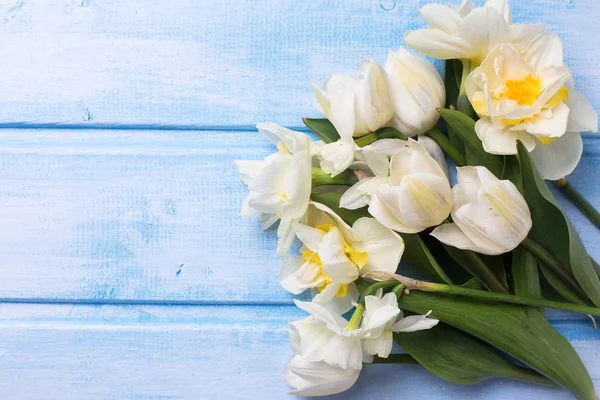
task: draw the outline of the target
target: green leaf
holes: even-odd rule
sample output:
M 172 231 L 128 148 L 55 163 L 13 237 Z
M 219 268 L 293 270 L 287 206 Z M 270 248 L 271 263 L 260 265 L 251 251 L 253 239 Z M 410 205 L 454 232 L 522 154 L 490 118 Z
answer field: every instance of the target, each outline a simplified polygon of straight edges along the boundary
M 543 313 L 533 308 L 512 304 L 492 302 L 460 296 L 450 296 L 438 293 L 413 291 L 408 295 L 403 295 L 399 301 L 399 308 L 423 315 L 432 309 L 432 317 L 479 338 L 516 358 L 563 387 L 569 389 L 579 400 L 597 400 L 593 383 L 587 370 L 570 343 L 545 320 Z
M 465 144 L 466 157 L 468 165 L 477 165 L 487 167 L 492 173 L 498 177 L 502 175 L 504 164 L 503 156 L 489 154 L 484 151 L 483 146 L 475 131 L 475 121 L 471 118 L 460 111 L 445 109 L 437 109 L 441 116 L 446 122 L 450 131 L 461 137 Z
M 515 295 L 519 296 L 539 298 L 542 297 L 541 293 L 540 280 L 538 269 L 538 263 L 536 258 L 528 251 L 524 248 L 519 246 L 512 252 L 512 273 Z
M 508 287 L 508 282 L 505 265 L 503 260 L 501 256 L 493 256 L 478 254 L 479 256 L 484 262 L 492 271 L 496 277 L 500 280 L 505 287 Z
M 412 266 L 418 270 L 426 274 L 436 282 L 444 282 L 452 285 L 451 279 L 446 274 L 428 248 L 418 234 L 409 234 L 399 233 L 405 242 L 405 250 L 402 257 L 402 261 Z
M 406 141 L 407 137 L 395 128 L 391 127 L 385 127 L 376 131 L 361 137 L 355 139 L 355 143 L 360 147 L 364 147 L 378 140 L 383 139 L 398 139 Z
M 524 196 L 530 208 L 533 224 L 529 236 L 548 251 L 569 270 L 571 270 L 581 288 L 595 306 L 600 306 L 600 279 L 596 273 L 585 248 L 573 225 L 560 207 L 531 160 L 529 153 L 522 143 L 518 142 L 518 155 L 522 170 Z
M 505 155 L 504 158 L 504 166 L 502 174 L 501 179 L 506 180 L 510 180 L 517 188 L 523 194 L 523 182 L 520 163 L 518 158 L 513 155 Z
M 462 71 L 462 63 L 458 60 L 446 60 L 445 65 L 445 74 L 444 78 L 446 91 L 446 108 L 450 108 L 450 106 L 457 107 L 457 101 L 459 93 L 460 83 Z
M 325 205 L 335 212 L 338 215 L 349 225 L 353 225 L 356 220 L 363 217 L 371 217 L 366 207 L 354 210 L 345 209 L 340 207 L 340 199 L 344 192 L 329 192 L 327 193 L 313 193 L 311 196 L 311 200 Z
M 321 139 L 326 143 L 331 143 L 336 141 L 341 138 L 336 129 L 330 121 L 326 119 L 303 118 L 303 123 Z
M 579 293 L 577 293 L 567 285 L 557 276 L 555 272 L 542 263 L 540 261 L 539 267 L 542 272 L 542 274 L 546 280 L 555 291 L 558 294 L 563 298 L 570 302 L 575 304 L 588 305 L 588 303 L 583 299 Z
M 449 325 L 439 322 L 434 328 L 420 331 L 405 333 L 394 333 L 394 340 L 420 364 L 435 375 L 447 381 L 458 384 L 475 384 L 487 379 L 495 377 L 507 377 L 531 382 L 549 386 L 555 386 L 553 382 L 532 370 L 519 367 L 511 363 L 492 347 L 479 339 Z
M 492 291 L 503 293 L 509 293 L 507 286 L 492 270 L 477 253 L 471 251 L 463 250 L 450 246 L 444 244 L 444 247 L 451 257 L 466 270 L 476 278 L 487 288 Z M 502 272 L 504 275 L 504 270 L 502 266 Z

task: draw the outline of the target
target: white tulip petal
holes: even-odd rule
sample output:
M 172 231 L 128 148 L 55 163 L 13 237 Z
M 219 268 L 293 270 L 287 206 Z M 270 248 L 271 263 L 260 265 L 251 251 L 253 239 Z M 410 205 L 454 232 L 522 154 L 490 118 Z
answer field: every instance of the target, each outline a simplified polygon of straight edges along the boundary
M 406 176 L 402 180 L 398 196 L 399 200 L 396 209 L 403 221 L 411 226 L 425 228 L 437 225 L 443 222 L 448 216 L 452 208 L 453 202 L 451 189 L 449 183 L 445 177 L 441 178 L 437 176 L 422 174 L 419 173 Z M 380 197 L 386 204 L 390 205 L 380 195 Z
M 431 313 L 431 311 L 426 315 L 421 315 L 409 316 L 402 319 L 393 326 L 392 329 L 393 332 L 413 332 L 421 330 L 427 330 L 432 328 L 437 325 L 439 320 L 426 317 Z
M 472 55 L 472 50 L 469 43 L 458 37 L 449 34 L 439 29 L 420 29 L 422 30 L 411 31 L 407 32 L 404 37 L 404 42 L 413 49 L 432 57 L 445 60 L 450 59 L 455 59 L 470 58 Z
M 374 131 L 378 129 L 386 123 L 392 118 L 393 114 L 392 104 L 387 77 L 383 67 L 371 59 L 365 61 L 361 67 L 361 71 L 365 74 L 359 77 L 359 95 L 356 100 L 362 112 L 362 115 L 370 131 Z
M 454 223 L 446 223 L 448 224 L 443 224 L 435 228 L 430 234 L 444 244 L 464 250 L 470 250 L 478 253 L 495 255 L 503 253 L 502 249 L 495 247 L 491 249 L 482 247 L 477 245 L 465 235 L 465 233 Z
M 322 146 L 318 154 L 318 158 L 320 159 L 320 167 L 327 173 L 334 177 L 345 171 L 354 161 L 355 145 L 339 140 L 336 142 L 330 143 Z
M 352 210 L 358 209 L 368 205 L 366 197 L 359 189 L 360 183 L 365 181 L 360 181 L 345 191 L 340 200 L 340 207 Z
M 564 62 L 563 59 L 563 48 L 561 40 L 556 34 L 549 32 L 545 32 L 531 41 L 528 47 L 529 62 L 534 68 L 539 69 L 552 66 L 562 66 Z
M 467 237 L 477 246 L 481 248 L 479 252 L 486 254 L 501 254 L 513 249 L 508 249 L 504 246 L 493 241 L 487 228 L 496 229 L 489 221 L 495 217 L 494 211 L 484 206 L 477 203 L 469 203 L 456 210 L 452 215 L 454 222 Z
M 574 88 L 569 88 L 569 96 L 565 103 L 570 109 L 567 131 L 572 132 L 598 132 L 598 115 L 589 101 L 586 97 Z
M 405 248 L 403 240 L 400 236 L 388 228 L 384 226 L 375 219 L 363 217 L 359 219 L 354 223 L 353 227 L 363 240 L 353 243 L 352 246 L 356 250 L 368 253 L 368 259 L 366 264 L 360 271 L 361 275 L 374 271 L 396 272 L 396 271 Z
M 419 11 L 421 15 L 425 20 L 430 28 L 439 29 L 449 34 L 451 34 L 456 29 L 463 18 L 459 14 L 458 12 L 446 6 L 440 4 L 430 3 L 422 7 Z
M 490 7 L 494 8 L 500 12 L 506 22 L 510 25 L 512 22 L 512 17 L 510 5 L 509 5 L 507 0 L 487 0 L 484 7 Z
M 419 228 L 412 227 L 408 225 L 387 208 L 386 204 L 383 203 L 376 194 L 371 200 L 368 211 L 375 218 L 383 225 L 393 230 L 404 233 L 416 233 L 422 230 Z
M 355 281 L 359 276 L 359 272 L 358 267 L 345 255 L 344 248 L 345 240 L 340 231 L 334 226 L 323 238 L 321 247 L 319 250 L 319 256 L 322 262 L 322 266 L 323 270 L 333 281 L 341 283 L 350 283 Z
M 543 178 L 549 180 L 557 180 L 568 175 L 573 172 L 579 161 L 583 152 L 583 144 L 580 133 L 574 132 L 567 132 L 567 133 L 548 144 L 538 144 L 531 154 L 534 163 Z
M 448 179 L 449 179 L 448 167 L 446 161 L 445 156 L 442 150 L 439 146 L 433 139 L 429 137 L 424 135 L 419 135 L 418 140 L 419 144 L 421 144 L 433 159 L 438 163 Z
M 535 24 L 511 24 L 509 27 L 510 32 L 511 42 L 523 46 L 528 46 L 531 41 L 545 32 L 546 26 L 542 23 L 537 23 Z
M 354 385 L 360 374 L 360 369 L 345 369 L 330 365 L 324 362 L 312 362 L 305 360 L 301 355 L 295 355 L 288 363 L 284 371 L 283 375 L 287 383 L 295 389 L 287 393 L 299 396 L 322 396 L 340 393 L 347 390 Z
M 531 118 L 524 123 L 527 131 L 530 134 L 548 137 L 558 137 L 563 135 L 566 131 L 569 118 L 569 107 L 563 103 L 560 103 L 552 108 L 552 113 L 550 117 L 545 118 L 539 114 Z
M 482 142 L 485 151 L 492 154 L 508 155 L 509 154 L 517 154 L 517 149 L 516 144 L 518 140 L 522 141 L 530 152 L 535 146 L 535 140 L 528 133 L 521 131 L 514 131 L 507 129 L 503 130 L 497 129 L 489 118 L 482 118 L 475 123 L 475 128 L 477 135 Z
M 363 150 L 362 154 L 367 164 L 373 173 L 377 176 L 383 176 L 388 174 L 389 168 L 390 163 L 388 157 L 385 153 L 370 150 Z
M 297 272 L 303 264 L 303 257 L 300 256 L 296 257 L 291 257 L 285 260 L 282 265 L 279 276 L 280 283 L 284 289 L 293 294 L 298 294 L 302 293 L 306 289 L 298 287 L 296 276 Z
M 347 142 L 351 141 L 355 130 L 355 108 L 354 104 L 355 100 L 355 95 L 353 91 L 349 86 L 331 94 L 332 103 L 331 106 L 331 114 L 329 118 L 343 140 Z

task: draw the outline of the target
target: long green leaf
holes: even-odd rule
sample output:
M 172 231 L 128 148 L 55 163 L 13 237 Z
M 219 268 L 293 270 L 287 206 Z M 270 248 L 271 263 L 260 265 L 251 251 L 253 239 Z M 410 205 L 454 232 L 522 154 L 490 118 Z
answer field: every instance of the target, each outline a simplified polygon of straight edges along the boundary
M 485 152 L 482 144 L 475 131 L 475 121 L 465 114 L 457 110 L 443 109 L 438 109 L 441 116 L 448 124 L 448 128 L 452 133 L 460 136 L 464 142 L 467 161 L 467 165 L 477 165 L 487 167 L 492 173 L 498 177 L 502 175 L 504 164 L 504 160 L 502 156 L 494 155 Z
M 462 71 L 462 63 L 458 60 L 446 60 L 445 65 L 445 72 L 444 77 L 446 92 L 446 108 L 455 107 L 457 106 L 457 99 L 458 99 L 460 83 Z
M 418 234 L 400 234 L 404 240 L 405 246 L 405 250 L 402 257 L 402 261 L 427 274 L 436 282 L 444 282 L 452 285 L 452 280 L 447 275 L 429 249 Z
M 303 123 L 321 139 L 326 143 L 331 143 L 336 141 L 341 138 L 336 129 L 330 121 L 326 119 L 303 118 Z
M 542 274 L 546 280 L 550 285 L 554 291 L 558 294 L 563 298 L 575 304 L 588 305 L 588 303 L 582 298 L 580 294 L 575 292 L 558 277 L 552 270 L 542 263 L 539 263 L 539 268 L 542 272 Z
M 519 160 L 516 156 L 512 155 L 505 155 L 504 158 L 504 165 L 501 179 L 506 180 L 510 180 L 518 188 L 521 193 L 523 193 L 523 182 L 520 164 Z
M 462 331 L 444 323 L 440 323 L 432 329 L 406 333 L 394 333 L 394 340 L 420 364 L 434 374 L 443 379 L 456 384 L 475 384 L 487 379 L 495 377 L 505 377 L 517 379 L 548 386 L 556 386 L 553 382 L 535 371 L 517 366 L 511 363 L 490 345 Z
M 408 295 L 402 296 L 399 301 L 400 308 L 420 314 L 433 310 L 431 316 L 481 339 L 518 359 L 573 393 L 579 400 L 597 400 L 593 383 L 587 370 L 570 343 L 547 322 L 541 312 L 533 308 L 512 304 L 501 304 L 457 296 L 449 297 L 442 294 L 413 291 Z
M 541 291 L 537 259 L 523 247 L 517 247 L 512 254 L 512 274 L 515 294 L 518 296 L 542 298 Z
M 571 270 L 581 288 L 596 307 L 600 305 L 600 279 L 596 273 L 585 248 L 580 238 L 572 224 L 560 207 L 531 160 L 529 153 L 523 144 L 518 142 L 518 155 L 522 170 L 524 196 L 530 208 L 533 224 L 529 236 L 540 244 L 566 267 Z
M 463 250 L 450 246 L 444 244 L 444 247 L 451 257 L 465 269 L 482 283 L 486 287 L 492 291 L 504 293 L 509 293 L 507 286 L 498 277 L 479 255 L 471 251 Z

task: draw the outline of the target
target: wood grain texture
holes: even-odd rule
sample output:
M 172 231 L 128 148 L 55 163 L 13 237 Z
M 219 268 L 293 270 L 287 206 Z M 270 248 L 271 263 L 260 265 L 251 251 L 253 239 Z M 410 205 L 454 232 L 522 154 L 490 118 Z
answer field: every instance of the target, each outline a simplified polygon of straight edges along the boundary
M 311 83 L 319 83 L 331 72 L 355 73 L 362 59 L 373 57 L 383 63 L 388 49 L 400 47 L 404 31 L 425 26 L 417 10 L 430 0 L 287 0 L 283 1 L 233 0 L 224 2 L 185 0 L 150 0 L 139 2 L 112 0 L 0 0 L 0 94 L 0 122 L 50 124 L 56 123 L 229 126 L 248 125 L 271 120 L 285 125 L 298 126 L 301 116 L 315 115 Z M 564 39 L 567 60 L 577 78 L 577 85 L 600 109 L 600 50 L 593 39 L 600 6 L 596 0 L 512 0 L 513 14 L 517 22 L 544 22 Z M 458 3 L 458 0 L 440 0 L 441 3 Z
M 287 388 L 281 376 L 282 369 L 290 354 L 287 338 L 287 322 L 306 316 L 299 309 L 287 306 L 230 307 L 216 306 L 185 306 L 173 307 L 157 306 L 57 305 L 0 305 L 0 373 L 6 377 L 0 380 L 0 397 L 8 399 L 56 399 L 75 398 L 79 400 L 122 399 L 285 399 Z M 394 398 L 401 393 L 403 398 L 446 399 L 570 399 L 565 391 L 544 388 L 507 380 L 492 380 L 476 386 L 461 386 L 447 383 L 417 366 L 395 365 L 366 365 L 354 389 L 331 399 Z M 588 367 L 596 385 L 600 389 L 597 337 L 589 323 L 567 321 L 554 324 L 558 330 L 570 339 Z

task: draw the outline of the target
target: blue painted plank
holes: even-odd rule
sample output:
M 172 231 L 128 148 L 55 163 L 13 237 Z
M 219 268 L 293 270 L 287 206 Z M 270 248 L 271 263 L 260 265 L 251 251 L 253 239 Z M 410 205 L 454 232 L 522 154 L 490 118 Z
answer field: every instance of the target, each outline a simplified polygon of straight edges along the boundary
M 330 72 L 356 72 L 361 59 L 373 57 L 383 62 L 389 48 L 400 47 L 405 30 L 425 26 L 417 10 L 431 0 L 330 0 L 308 1 L 299 0 L 261 1 L 233 0 L 222 2 L 183 0 L 148 0 L 143 2 L 79 0 L 0 0 L 0 7 L 0 122 L 105 124 L 103 123 L 219 126 L 224 125 L 252 125 L 262 121 L 272 120 L 285 125 L 300 125 L 300 116 L 315 115 L 311 83 L 318 83 Z M 599 6 L 596 0 L 512 0 L 513 14 L 517 22 L 544 22 L 564 39 L 567 60 L 583 93 L 589 96 L 596 109 L 600 108 L 600 50 L 592 38 L 598 35 Z M 442 3 L 459 3 L 459 0 L 438 0 Z
M 0 376 L 0 398 L 59 400 L 74 398 L 79 400 L 114 399 L 132 400 L 151 399 L 286 399 L 287 386 L 280 374 L 291 353 L 287 336 L 287 322 L 306 316 L 295 307 L 281 306 L 238 307 L 184 306 L 176 307 L 154 306 L 109 306 L 0 304 Z M 543 388 L 508 380 L 493 380 L 474 386 L 463 386 L 447 383 L 418 366 L 396 365 L 366 365 L 354 389 L 335 399 L 395 398 L 476 399 L 496 400 L 507 399 L 570 399 L 566 391 Z M 556 325 L 559 331 L 571 339 L 593 377 L 596 387 L 600 389 L 600 367 L 598 355 L 598 335 L 587 323 L 563 322 Z

